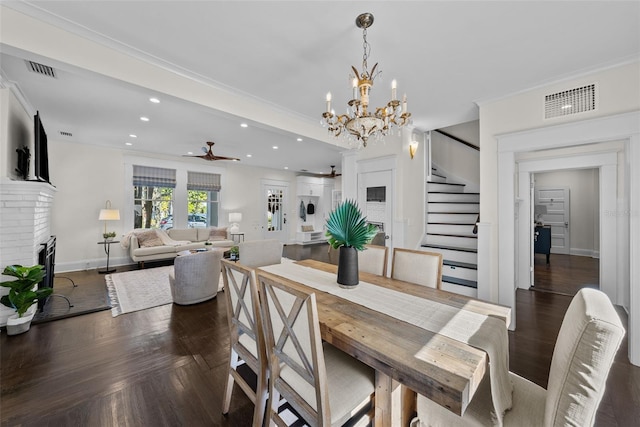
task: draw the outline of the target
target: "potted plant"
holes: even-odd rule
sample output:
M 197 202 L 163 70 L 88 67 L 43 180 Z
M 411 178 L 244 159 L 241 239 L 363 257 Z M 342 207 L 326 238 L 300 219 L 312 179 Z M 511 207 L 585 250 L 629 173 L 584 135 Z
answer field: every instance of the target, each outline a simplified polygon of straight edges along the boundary
M 113 232 L 107 232 L 103 233 L 103 237 L 105 240 L 106 241 L 110 241 L 114 239 L 116 235 L 116 233 L 112 231 Z
M 359 283 L 358 272 L 358 251 L 364 250 L 364 246 L 369 243 L 377 233 L 378 229 L 375 225 L 367 223 L 366 218 L 362 214 L 355 200 L 347 200 L 336 207 L 334 211 L 330 213 L 326 223 L 328 242 L 335 249 L 339 249 L 339 256 L 337 281 L 340 286 L 344 288 L 349 288 L 355 286 Z
M 20 265 L 10 265 L 5 268 L 2 274 L 18 278 L 16 280 L 1 282 L 1 286 L 9 288 L 9 294 L 2 297 L 0 301 L 3 305 L 16 310 L 16 313 L 8 318 L 6 327 L 8 335 L 14 335 L 29 331 L 31 321 L 35 314 L 35 310 L 28 310 L 39 300 L 45 298 L 52 294 L 53 288 L 34 289 L 37 285 L 45 277 L 44 266 L 38 265 L 28 267 L 24 267 Z
M 229 252 L 230 256 L 230 260 L 232 260 L 237 261 L 239 258 L 239 248 L 238 246 L 234 246 L 230 248 Z

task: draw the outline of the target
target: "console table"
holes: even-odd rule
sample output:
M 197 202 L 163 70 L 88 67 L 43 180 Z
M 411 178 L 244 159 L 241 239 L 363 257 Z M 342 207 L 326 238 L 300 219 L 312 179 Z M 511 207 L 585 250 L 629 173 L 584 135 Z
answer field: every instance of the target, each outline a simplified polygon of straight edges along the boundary
M 547 226 L 536 226 L 534 234 L 534 252 L 541 254 L 546 254 L 546 263 L 549 264 L 550 262 L 551 236 L 551 227 Z
M 100 274 L 108 274 L 116 271 L 116 269 L 109 269 L 110 249 L 110 245 L 114 243 L 118 243 L 120 242 L 115 240 L 111 240 L 109 241 L 105 240 L 103 241 L 97 242 L 97 244 L 102 245 L 104 245 L 104 249 L 107 256 L 107 260 L 106 267 L 104 270 L 98 270 L 99 275 Z

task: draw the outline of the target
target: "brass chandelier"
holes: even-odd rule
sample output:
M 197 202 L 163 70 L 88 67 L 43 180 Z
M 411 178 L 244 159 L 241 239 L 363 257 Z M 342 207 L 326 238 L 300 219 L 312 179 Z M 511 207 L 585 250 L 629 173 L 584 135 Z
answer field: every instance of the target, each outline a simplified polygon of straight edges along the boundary
M 373 113 L 369 108 L 369 96 L 375 78 L 381 71 L 376 72 L 377 62 L 369 72 L 367 62 L 371 48 L 367 40 L 367 29 L 373 24 L 374 18 L 371 13 L 363 13 L 356 18 L 356 26 L 363 29 L 363 46 L 364 50 L 361 73 L 352 65 L 353 74 L 351 77 L 353 93 L 352 98 L 348 103 L 347 114 L 337 116 L 331 108 L 331 92 L 327 93 L 326 102 L 326 110 L 323 114 L 323 124 L 333 136 L 348 135 L 366 147 L 368 139 L 372 136 L 381 138 L 387 134 L 391 127 L 402 127 L 408 123 L 411 115 L 407 110 L 406 93 L 403 97 L 402 105 L 397 98 L 396 80 L 392 80 L 392 97 L 385 107 L 377 107 Z

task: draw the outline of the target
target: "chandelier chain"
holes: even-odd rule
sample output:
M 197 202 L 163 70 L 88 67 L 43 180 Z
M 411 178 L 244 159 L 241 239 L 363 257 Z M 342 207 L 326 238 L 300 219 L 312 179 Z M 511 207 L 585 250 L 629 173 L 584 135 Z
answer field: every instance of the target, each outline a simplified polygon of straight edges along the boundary
M 364 74 L 368 74 L 368 66 L 367 62 L 370 51 L 370 46 L 367 40 L 367 29 L 363 27 L 363 62 L 362 64 L 363 68 L 362 73 Z M 355 77 L 359 78 L 359 75 Z

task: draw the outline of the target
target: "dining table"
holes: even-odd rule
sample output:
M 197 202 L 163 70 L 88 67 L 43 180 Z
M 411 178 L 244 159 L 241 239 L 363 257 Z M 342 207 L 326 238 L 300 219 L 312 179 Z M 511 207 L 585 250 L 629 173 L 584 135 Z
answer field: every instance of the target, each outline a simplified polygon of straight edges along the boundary
M 375 401 L 374 426 L 407 426 L 415 404 L 415 393 L 419 393 L 457 414 L 462 415 L 489 369 L 489 357 L 486 351 L 459 338 L 449 330 L 459 316 L 476 319 L 473 328 L 489 328 L 499 330 L 498 336 L 507 335 L 506 329 L 511 321 L 511 308 L 462 295 L 364 272 L 359 272 L 360 284 L 353 289 L 344 290 L 335 283 L 336 265 L 309 259 L 258 268 L 257 273 L 274 278 L 292 287 L 315 293 L 322 339 L 373 368 L 375 372 Z M 439 312 L 442 325 L 437 328 L 422 326 L 420 322 L 408 321 L 404 314 L 419 306 L 423 310 L 418 317 L 430 318 Z M 508 371 L 508 343 L 498 351 L 507 354 L 493 353 L 495 360 L 506 359 Z M 358 299 L 367 293 L 374 296 L 367 301 Z M 441 313 L 448 313 L 443 323 Z

